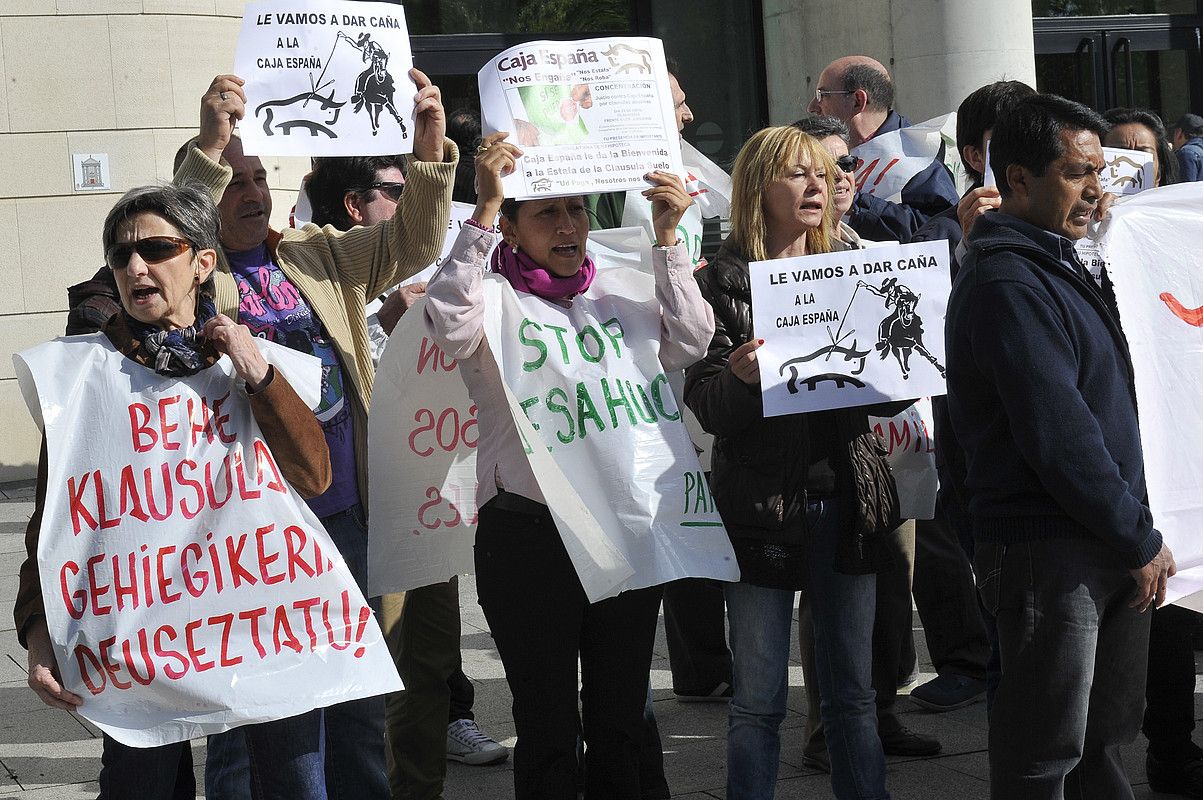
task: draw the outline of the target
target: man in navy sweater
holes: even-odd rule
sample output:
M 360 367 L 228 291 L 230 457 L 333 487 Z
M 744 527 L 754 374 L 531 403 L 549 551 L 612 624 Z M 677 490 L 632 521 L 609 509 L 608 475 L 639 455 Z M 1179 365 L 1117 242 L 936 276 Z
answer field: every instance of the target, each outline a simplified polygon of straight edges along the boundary
M 1133 741 L 1141 725 L 1150 606 L 1163 602 L 1166 580 L 1176 568 L 1148 509 L 1131 360 L 1111 299 L 1096 285 L 1073 251 L 1103 193 L 1098 179 L 1104 164 L 1100 141 L 1107 123 L 1093 111 L 1057 96 L 1039 95 L 1022 100 L 995 125 L 990 157 L 1002 198 L 999 210 L 979 219 L 950 297 L 947 318 L 948 398 L 954 430 L 963 447 L 979 592 L 997 627 L 1002 674 L 989 715 L 991 793 L 994 798 L 1129 798 L 1133 797 L 1119 754 L 1120 745 Z

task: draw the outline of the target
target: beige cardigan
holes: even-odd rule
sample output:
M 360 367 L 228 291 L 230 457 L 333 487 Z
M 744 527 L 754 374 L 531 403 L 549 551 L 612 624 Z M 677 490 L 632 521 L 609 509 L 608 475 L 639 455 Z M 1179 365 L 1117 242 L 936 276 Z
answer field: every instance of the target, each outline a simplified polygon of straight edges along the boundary
M 393 219 L 368 227 L 357 227 L 343 233 L 330 226 L 307 225 L 302 228 L 269 233 L 268 244 L 281 270 L 297 288 L 325 328 L 338 354 L 352 408 L 360 499 L 367 508 L 367 415 L 372 393 L 374 371 L 364 310 L 367 301 L 434 262 L 440 254 L 450 215 L 451 193 L 459 151 L 451 140 L 444 140 L 444 161 L 440 163 L 409 161 L 406 186 Z M 173 178 L 175 183 L 202 183 L 219 201 L 233 174 L 228 164 L 214 162 L 194 146 Z M 216 307 L 225 311 L 239 308 L 238 291 L 223 253 L 219 255 L 219 266 L 215 276 Z

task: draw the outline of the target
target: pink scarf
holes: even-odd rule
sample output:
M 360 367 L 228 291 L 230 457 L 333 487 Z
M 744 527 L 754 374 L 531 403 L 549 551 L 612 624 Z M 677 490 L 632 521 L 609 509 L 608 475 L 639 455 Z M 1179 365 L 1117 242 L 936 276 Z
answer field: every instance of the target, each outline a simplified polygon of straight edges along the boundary
M 587 254 L 579 270 L 573 276 L 561 277 L 540 266 L 525 252 L 517 252 L 503 241 L 493 250 L 490 266 L 493 271 L 505 277 L 515 290 L 526 292 L 550 300 L 567 300 L 587 290 L 596 274 L 596 265 Z

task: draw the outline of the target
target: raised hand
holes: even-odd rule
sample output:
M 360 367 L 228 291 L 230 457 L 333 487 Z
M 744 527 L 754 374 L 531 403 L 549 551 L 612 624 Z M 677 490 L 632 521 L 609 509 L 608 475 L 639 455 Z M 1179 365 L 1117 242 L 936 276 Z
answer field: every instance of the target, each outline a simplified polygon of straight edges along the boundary
M 487 227 L 492 225 L 504 198 L 502 178 L 516 170 L 516 159 L 524 154 L 517 146 L 504 141 L 509 133 L 502 130 L 485 136 L 478 147 L 475 158 L 476 177 L 478 200 L 473 219 Z
M 201 99 L 200 122 L 200 129 L 197 147 L 207 156 L 214 161 L 219 161 L 223 152 L 231 137 L 235 126 L 244 117 L 246 97 L 243 90 L 244 80 L 233 74 L 223 74 L 215 77 L 210 86 Z
M 441 98 L 441 90 L 420 70 L 413 68 L 409 73 L 419 89 L 414 99 L 415 109 L 414 158 L 420 161 L 439 162 L 444 161 L 444 141 L 446 130 L 446 117 Z
M 679 176 L 673 173 L 657 170 L 646 174 L 644 178 L 653 183 L 652 187 L 642 192 L 643 196 L 652 202 L 652 226 L 656 236 L 657 246 L 672 246 L 678 241 L 677 227 L 684 213 L 693 202 Z

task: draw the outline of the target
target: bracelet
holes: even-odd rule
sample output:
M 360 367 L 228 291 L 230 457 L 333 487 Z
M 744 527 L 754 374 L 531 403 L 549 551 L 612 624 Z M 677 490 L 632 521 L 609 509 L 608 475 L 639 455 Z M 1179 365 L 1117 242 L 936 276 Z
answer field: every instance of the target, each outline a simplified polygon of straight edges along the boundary
M 665 249 L 672 249 L 677 247 L 683 244 L 684 240 L 678 237 L 673 244 L 667 245 L 654 244 L 654 248 Z
M 493 232 L 492 228 L 483 224 L 475 219 L 470 218 L 466 220 L 465 224 L 470 225 L 480 230 L 487 232 Z

